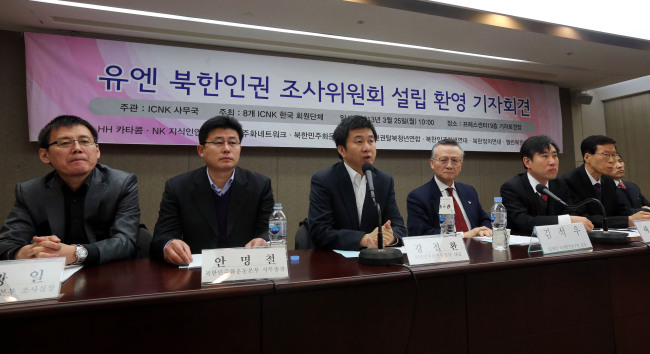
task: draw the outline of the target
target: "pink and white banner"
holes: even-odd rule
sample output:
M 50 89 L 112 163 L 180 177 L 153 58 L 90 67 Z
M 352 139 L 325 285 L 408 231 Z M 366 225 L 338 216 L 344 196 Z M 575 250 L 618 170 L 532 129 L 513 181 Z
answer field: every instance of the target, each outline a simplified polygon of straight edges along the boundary
M 40 129 L 55 116 L 65 114 L 82 116 L 97 128 L 100 143 L 190 145 L 196 144 L 199 127 L 208 118 L 218 115 L 232 115 L 241 121 L 245 131 L 244 146 L 332 148 L 331 136 L 340 119 L 348 115 L 359 114 L 371 118 L 380 134 L 377 144 L 379 149 L 429 150 L 436 141 L 448 137 L 457 139 L 466 151 L 519 151 L 520 145 L 530 135 L 549 134 L 562 149 L 561 113 L 558 87 L 549 85 L 322 61 L 237 53 L 53 35 L 26 33 L 27 92 L 30 140 L 35 141 Z

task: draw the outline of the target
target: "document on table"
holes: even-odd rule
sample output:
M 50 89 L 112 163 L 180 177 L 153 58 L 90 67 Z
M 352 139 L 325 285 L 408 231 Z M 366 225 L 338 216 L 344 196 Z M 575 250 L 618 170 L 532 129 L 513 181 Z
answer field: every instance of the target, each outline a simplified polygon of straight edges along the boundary
M 347 258 L 354 258 L 359 257 L 359 251 L 338 250 L 337 250 L 332 250 L 335 252 Z
M 186 269 L 192 269 L 201 268 L 202 266 L 202 254 L 192 254 L 193 261 L 188 265 L 183 265 L 179 266 L 179 268 Z
M 358 251 L 338 250 L 332 250 L 335 252 L 347 258 L 358 258 L 360 252 Z M 399 250 L 404 254 L 406 253 L 404 247 L 391 247 Z
M 627 236 L 628 238 L 633 237 L 641 237 L 641 235 L 638 231 L 636 227 L 627 227 L 629 228 L 613 229 L 608 229 L 611 231 L 623 232 L 627 233 Z M 603 230 L 601 229 L 594 229 L 594 231 L 599 230 Z
M 69 266 L 65 266 L 63 271 L 61 275 L 61 283 L 63 283 L 67 280 L 73 275 L 81 269 L 83 268 L 83 265 L 67 265 Z
M 512 245 L 529 245 L 532 239 L 533 244 L 538 243 L 540 243 L 539 242 L 536 237 L 529 237 L 525 236 L 511 235 L 509 244 Z M 492 237 L 478 236 L 473 238 L 473 239 L 481 241 L 492 242 Z

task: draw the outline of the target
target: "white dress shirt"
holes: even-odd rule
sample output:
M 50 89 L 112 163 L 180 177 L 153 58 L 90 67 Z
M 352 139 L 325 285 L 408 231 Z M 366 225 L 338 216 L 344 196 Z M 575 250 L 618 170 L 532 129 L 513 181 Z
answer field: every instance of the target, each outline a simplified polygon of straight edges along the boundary
M 354 170 L 344 162 L 344 165 L 350 176 L 354 191 L 355 195 L 358 216 L 359 224 L 360 226 L 361 222 L 362 212 L 366 194 L 366 179 L 365 175 L 361 175 Z

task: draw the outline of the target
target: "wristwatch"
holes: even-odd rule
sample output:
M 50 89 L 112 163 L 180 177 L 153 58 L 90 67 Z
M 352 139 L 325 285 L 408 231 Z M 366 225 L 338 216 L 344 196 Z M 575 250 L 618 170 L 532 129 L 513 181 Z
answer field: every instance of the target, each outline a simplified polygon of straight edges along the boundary
M 78 265 L 83 264 L 88 255 L 88 253 L 87 249 L 83 246 L 79 244 L 75 244 L 76 250 L 75 249 L 75 253 L 77 260 L 71 265 Z

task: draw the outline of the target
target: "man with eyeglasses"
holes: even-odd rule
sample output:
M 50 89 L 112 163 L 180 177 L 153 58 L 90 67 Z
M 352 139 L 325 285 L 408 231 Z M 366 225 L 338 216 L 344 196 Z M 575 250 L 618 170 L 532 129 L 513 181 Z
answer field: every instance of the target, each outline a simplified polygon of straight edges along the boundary
M 44 127 L 39 134 L 39 156 L 42 162 L 53 167 L 54 171 L 44 176 L 18 184 L 15 191 L 16 201 L 0 232 L 0 259 L 21 259 L 55 257 L 65 257 L 67 264 L 94 265 L 134 257 L 136 252 L 135 243 L 139 224 L 140 214 L 136 176 L 97 163 L 100 156 L 97 132 L 91 124 L 77 116 L 63 115 L 55 118 Z
M 583 223 L 587 231 L 591 231 L 594 227 L 591 221 L 585 217 L 573 215 L 571 211 L 559 203 L 545 195 L 537 193 L 536 186 L 540 184 L 545 185 L 549 190 L 561 199 L 566 201 L 570 200 L 569 190 L 563 181 L 557 179 L 559 168 L 558 146 L 550 137 L 541 135 L 530 137 L 524 141 L 520 149 L 520 156 L 526 172 L 518 174 L 503 184 L 500 191 L 505 206 L 508 214 L 508 226 L 513 234 L 520 235 L 531 235 L 535 226 L 577 223 Z
M 642 195 L 640 188 L 634 183 L 630 181 L 623 181 L 622 179 L 625 175 L 625 163 L 619 153 L 616 159 L 613 172 L 609 175 L 614 179 L 614 182 L 618 196 L 623 201 L 626 206 L 635 212 L 640 211 L 650 211 L 650 202 L 646 197 Z
M 206 166 L 177 176 L 167 181 L 160 205 L 159 215 L 155 228 L 150 250 L 152 257 L 177 265 L 186 265 L 192 262 L 192 254 L 199 254 L 204 249 L 265 246 L 268 233 L 268 220 L 273 208 L 274 202 L 271 181 L 268 177 L 247 170 L 237 166 L 240 157 L 243 132 L 241 124 L 234 118 L 227 116 L 217 116 L 206 121 L 199 130 L 198 154 L 204 161 Z
M 485 236 L 492 236 L 491 219 L 482 208 L 476 190 L 472 186 L 454 181 L 462 170 L 464 152 L 455 139 L 445 139 L 438 142 L 433 146 L 431 157 L 429 161 L 431 168 L 434 172 L 434 177 L 427 183 L 408 194 L 407 203 L 408 218 L 407 223 L 409 236 L 440 234 L 439 207 L 441 196 L 449 196 L 453 197 L 456 231 L 464 233 L 464 237 Z
M 569 172 L 561 177 L 568 185 L 571 196 L 571 203 L 576 204 L 588 198 L 595 198 L 600 200 L 604 206 L 607 217 L 607 223 L 609 227 L 618 228 L 624 228 L 634 225 L 632 220 L 643 219 L 650 219 L 650 213 L 642 211 L 633 214 L 617 196 L 616 187 L 612 179 L 609 175 L 613 173 L 615 163 L 618 156 L 614 139 L 601 135 L 593 135 L 584 139 L 581 144 L 581 150 L 584 160 L 584 164 Z M 587 217 L 595 227 L 602 227 L 603 216 L 600 206 L 595 203 L 589 203 L 577 210 L 577 214 Z

